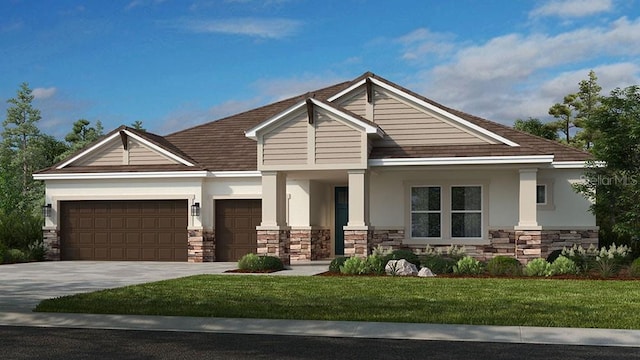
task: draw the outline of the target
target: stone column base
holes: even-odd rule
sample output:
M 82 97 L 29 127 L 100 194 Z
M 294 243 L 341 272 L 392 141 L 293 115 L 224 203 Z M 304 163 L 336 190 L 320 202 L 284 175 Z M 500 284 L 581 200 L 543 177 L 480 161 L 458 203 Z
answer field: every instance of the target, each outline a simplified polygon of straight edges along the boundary
M 58 229 L 43 228 L 43 244 L 46 249 L 45 259 L 48 260 L 58 261 L 61 260 L 60 255 L 60 238 Z
M 215 234 L 212 230 L 194 229 L 190 229 L 188 232 L 188 262 L 200 263 L 201 262 L 211 262 L 215 261 Z
M 369 230 L 344 230 L 344 252 L 346 257 L 366 257 L 368 254 Z
M 279 229 L 281 230 L 257 230 L 257 254 L 263 256 L 274 256 L 280 258 L 285 265 L 290 265 L 289 243 L 290 237 L 290 230 Z

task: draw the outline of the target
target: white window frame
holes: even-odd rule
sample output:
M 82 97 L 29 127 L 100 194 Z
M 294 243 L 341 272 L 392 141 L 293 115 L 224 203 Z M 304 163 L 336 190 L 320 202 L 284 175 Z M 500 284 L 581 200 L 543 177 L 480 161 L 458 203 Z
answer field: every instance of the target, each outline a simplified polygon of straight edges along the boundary
M 409 234 L 411 238 L 418 239 L 427 239 L 431 240 L 436 239 L 442 239 L 443 233 L 443 187 L 440 185 L 413 185 L 415 186 L 410 186 L 409 195 L 410 196 L 409 203 Z M 422 213 L 426 214 L 435 213 L 440 213 L 440 237 L 413 237 L 413 213 Z M 412 200 L 411 196 L 414 188 L 440 188 L 440 210 L 436 211 L 432 210 L 424 210 L 414 211 L 412 208 Z
M 405 238 L 402 243 L 409 245 L 452 245 L 485 245 L 490 244 L 488 233 L 489 225 L 489 197 L 487 191 L 489 191 L 489 182 L 486 180 L 472 180 L 468 181 L 446 180 L 428 181 L 430 182 L 408 181 L 404 181 L 405 195 Z M 473 186 L 480 186 L 482 199 L 481 208 L 481 236 L 472 238 L 471 237 L 465 238 L 458 237 L 454 238 L 451 235 L 451 187 L 459 187 Z M 411 189 L 415 187 L 441 187 L 441 238 L 417 237 L 412 237 L 411 200 Z
M 554 199 L 554 181 L 551 179 L 538 179 L 536 189 L 536 205 L 538 210 L 555 210 Z M 537 186 L 541 186 L 542 184 L 545 188 L 545 203 L 537 203 Z
M 484 234 L 485 227 L 484 224 L 484 214 L 485 210 L 484 205 L 484 187 L 479 184 L 473 184 L 469 185 L 463 184 L 452 184 L 449 188 L 449 234 L 452 239 L 459 239 L 463 240 L 472 239 L 482 239 L 482 234 Z M 480 231 L 480 237 L 453 237 L 453 213 L 480 213 L 481 218 L 480 223 L 481 226 Z M 452 198 L 451 195 L 453 191 L 451 190 L 455 187 L 480 187 L 480 210 L 453 210 L 451 202 Z
M 537 184 L 536 187 L 536 204 L 539 205 L 547 205 L 548 200 L 547 189 L 547 184 Z M 538 187 L 542 187 L 544 190 L 544 201 L 542 202 L 538 202 Z

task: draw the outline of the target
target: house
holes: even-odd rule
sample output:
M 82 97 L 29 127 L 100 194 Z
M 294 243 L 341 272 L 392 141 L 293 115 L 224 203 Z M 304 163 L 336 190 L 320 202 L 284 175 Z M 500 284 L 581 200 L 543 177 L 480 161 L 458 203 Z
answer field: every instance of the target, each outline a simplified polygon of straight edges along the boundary
M 352 81 L 345 82 L 165 136 L 161 136 L 122 126 L 68 159 L 34 175 L 46 183 L 46 217 L 43 231 L 49 259 L 142 260 L 206 262 L 211 261 L 235 261 L 248 252 L 278 256 L 287 263 L 331 258 L 338 255 L 364 256 L 378 244 L 388 247 L 409 247 L 419 251 L 428 246 L 464 245 L 468 253 L 483 260 L 499 254 L 517 257 L 524 262 L 573 244 L 598 244 L 595 217 L 587 211 L 590 203 L 572 189 L 572 184 L 581 180 L 588 153 L 443 106 L 374 74 L 366 73 Z

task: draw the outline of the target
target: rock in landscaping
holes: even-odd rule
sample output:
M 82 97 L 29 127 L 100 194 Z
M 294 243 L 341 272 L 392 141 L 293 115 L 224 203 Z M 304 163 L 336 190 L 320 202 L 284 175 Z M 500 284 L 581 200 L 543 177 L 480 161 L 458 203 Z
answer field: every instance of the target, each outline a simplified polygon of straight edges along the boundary
M 418 273 L 418 277 L 434 277 L 436 276 L 429 268 L 425 267 L 422 267 Z
M 411 263 L 404 259 L 398 260 L 391 260 L 387 263 L 385 267 L 385 271 L 388 275 L 407 276 L 415 276 L 418 272 L 418 271 L 415 265 Z

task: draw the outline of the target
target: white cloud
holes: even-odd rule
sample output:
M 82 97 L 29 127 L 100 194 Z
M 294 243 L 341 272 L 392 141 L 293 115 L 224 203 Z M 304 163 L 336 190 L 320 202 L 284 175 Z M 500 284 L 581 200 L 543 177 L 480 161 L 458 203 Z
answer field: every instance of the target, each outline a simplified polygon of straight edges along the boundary
M 305 74 L 300 76 L 291 78 L 281 78 L 261 79 L 254 82 L 251 86 L 259 91 L 259 93 L 270 101 L 276 101 L 299 95 L 344 81 L 344 79 L 340 79 L 336 76 L 332 74 Z
M 552 16 L 564 18 L 573 18 L 591 16 L 599 13 L 611 11 L 613 8 L 613 0 L 551 0 L 532 10 L 529 14 L 530 17 L 539 17 Z
M 231 19 L 202 20 L 198 19 L 185 19 L 175 22 L 172 26 L 192 32 L 201 33 L 218 33 L 238 35 L 244 35 L 254 37 L 276 39 L 287 37 L 295 34 L 302 24 L 300 21 L 282 18 L 235 18 Z
M 458 50 L 448 57 L 448 61 L 432 68 L 423 67 L 410 86 L 431 98 L 444 104 L 478 115 L 506 123 L 512 122 L 516 117 L 545 116 L 549 106 L 558 101 L 567 93 L 577 91 L 577 83 L 586 77 L 590 68 L 586 64 L 590 63 L 600 78 L 602 88 L 612 88 L 616 83 L 622 86 L 638 82 L 640 63 L 638 59 L 640 52 L 640 19 L 631 21 L 624 17 L 610 23 L 605 27 L 586 27 L 555 34 L 536 33 L 530 34 L 513 33 L 496 37 L 483 43 L 467 46 L 458 44 Z M 429 55 L 424 54 L 412 63 L 428 62 Z M 570 69 L 583 69 L 558 74 L 559 68 Z
M 134 1 L 130 1 L 125 7 L 126 12 L 135 8 L 161 4 L 167 0 L 132 0 Z
M 404 47 L 402 57 L 405 60 L 418 60 L 429 54 L 442 55 L 448 54 L 454 49 L 453 36 L 451 35 L 432 32 L 425 28 L 419 28 L 397 39 L 396 42 L 398 42 Z
M 55 95 L 57 91 L 57 87 L 50 87 L 48 88 L 35 88 L 32 90 L 32 94 L 34 97 L 34 99 L 45 99 L 50 98 Z

